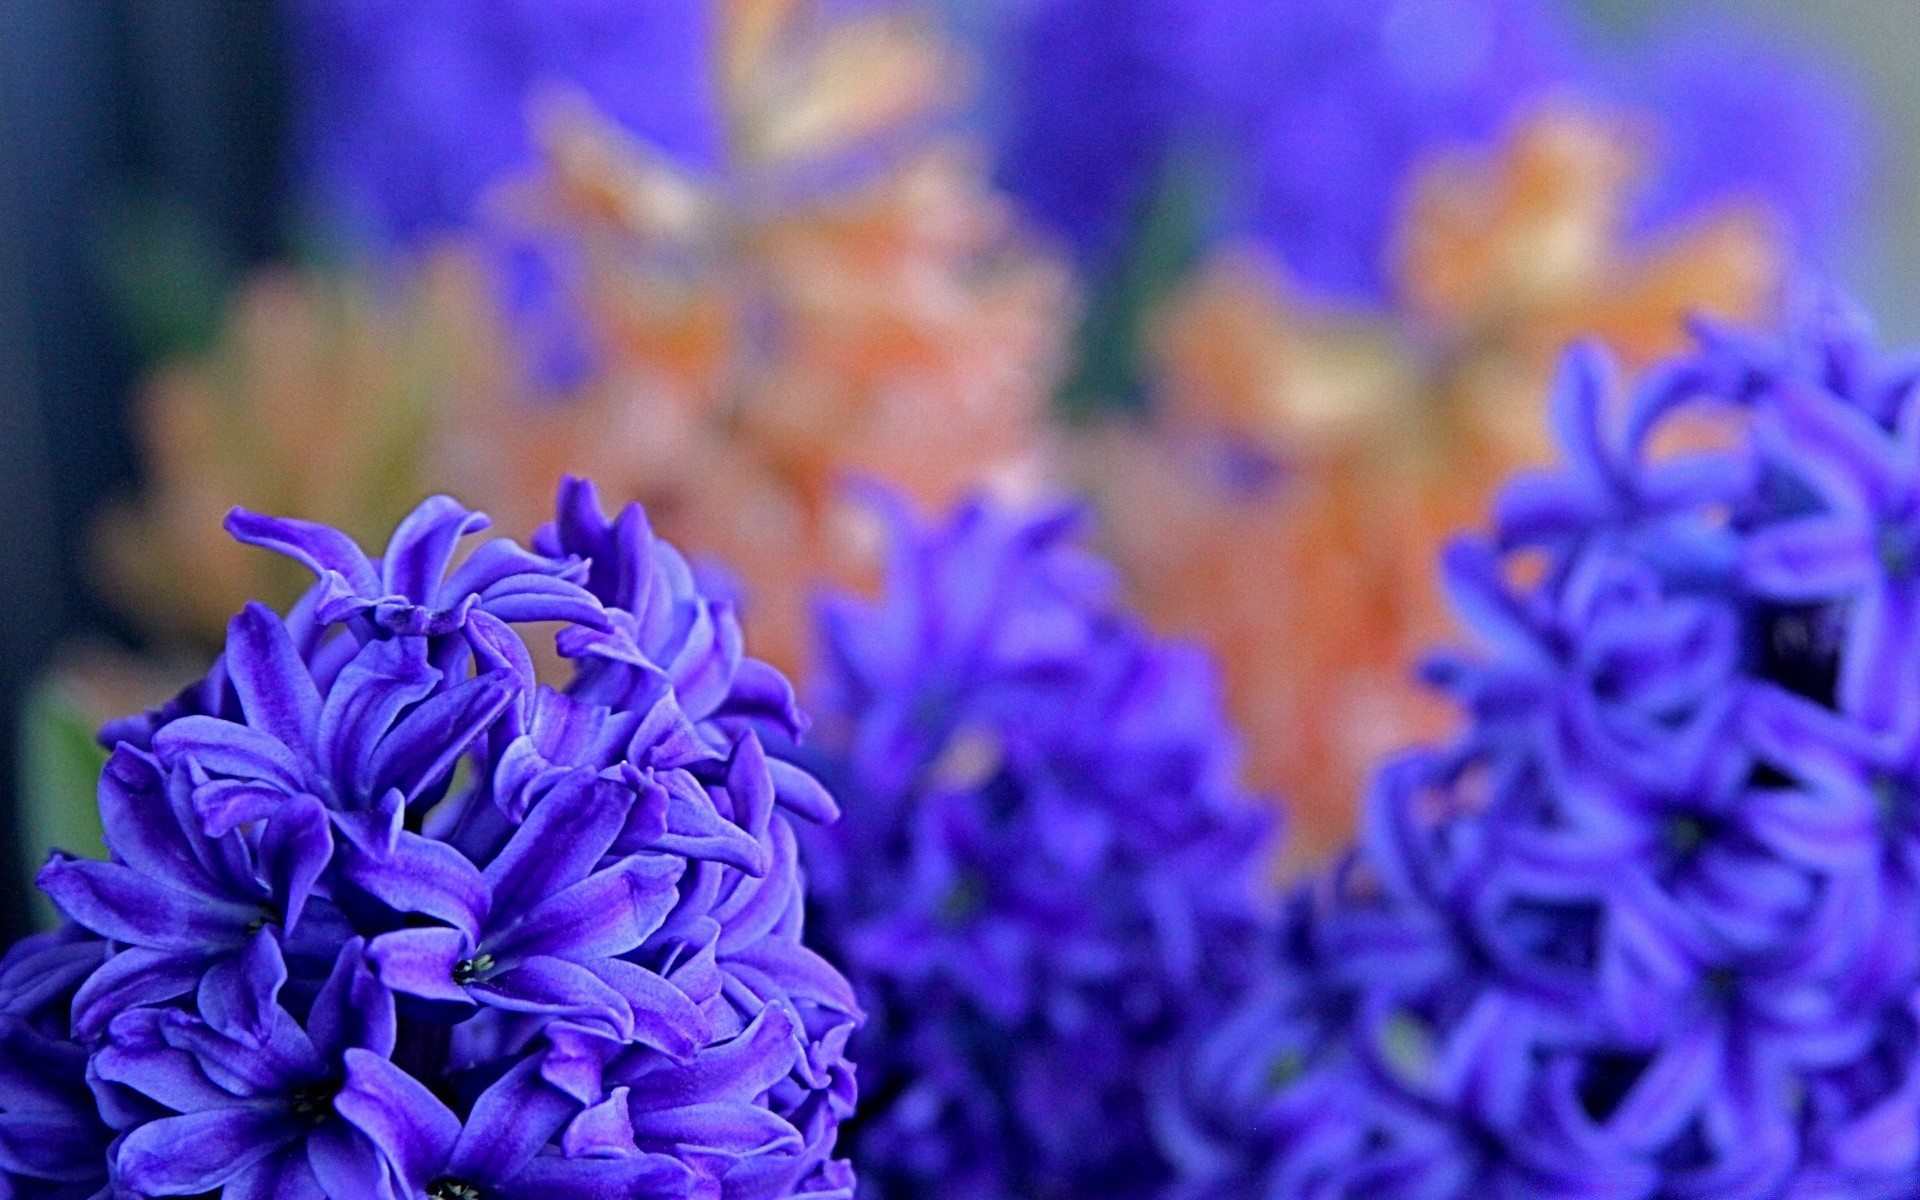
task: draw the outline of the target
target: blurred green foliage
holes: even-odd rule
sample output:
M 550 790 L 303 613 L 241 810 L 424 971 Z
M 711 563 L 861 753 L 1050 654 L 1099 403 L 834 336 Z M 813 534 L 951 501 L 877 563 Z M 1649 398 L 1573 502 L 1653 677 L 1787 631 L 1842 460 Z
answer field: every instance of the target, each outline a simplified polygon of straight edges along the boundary
M 22 843 L 36 927 L 51 928 L 58 920 L 50 903 L 31 884 L 48 851 L 56 847 L 81 856 L 105 859 L 106 854 L 96 796 L 99 777 L 108 755 L 95 741 L 93 721 L 83 704 L 55 677 L 42 677 L 22 708 L 20 736 L 20 780 Z

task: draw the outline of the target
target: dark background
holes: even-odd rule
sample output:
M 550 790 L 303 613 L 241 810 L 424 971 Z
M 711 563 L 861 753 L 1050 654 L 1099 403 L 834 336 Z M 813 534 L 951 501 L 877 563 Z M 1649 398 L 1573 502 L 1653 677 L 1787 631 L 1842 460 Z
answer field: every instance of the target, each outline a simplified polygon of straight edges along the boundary
M 281 40 L 272 5 L 264 0 L 0 0 L 0 945 L 24 931 L 26 916 L 15 832 L 16 718 L 20 694 L 60 639 L 82 627 L 121 632 L 88 596 L 81 564 L 87 521 L 100 498 L 134 486 L 137 472 L 122 413 L 140 355 L 115 301 L 108 260 L 133 230 L 162 222 L 194 230 L 234 269 L 280 250 L 284 96 Z

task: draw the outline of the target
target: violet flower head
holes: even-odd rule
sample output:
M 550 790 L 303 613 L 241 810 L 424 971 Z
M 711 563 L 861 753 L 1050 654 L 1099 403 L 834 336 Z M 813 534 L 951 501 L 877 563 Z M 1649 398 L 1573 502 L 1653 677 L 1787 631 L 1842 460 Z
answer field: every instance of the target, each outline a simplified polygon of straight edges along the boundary
M 1227 226 L 1265 241 L 1308 288 L 1338 300 L 1380 301 L 1386 294 L 1387 243 L 1418 160 L 1439 146 L 1493 138 L 1522 103 L 1570 74 L 1572 22 L 1559 5 L 1494 0 L 1136 0 L 1043 0 L 1015 36 L 1014 109 L 1000 173 L 1011 192 L 1091 266 L 1105 266 L 1151 201 L 1164 171 L 1176 166 L 1217 172 L 1236 201 Z M 1175 163 L 1180 146 L 1195 154 Z
M 22 940 L 0 958 L 0 1193 L 10 1197 L 82 1200 L 103 1193 L 108 1184 L 107 1155 L 111 1132 L 101 1119 L 87 1084 L 87 1050 L 71 1037 L 68 1012 L 75 989 L 100 964 L 108 949 L 106 943 L 75 926 Z
M 1606 93 L 1655 117 L 1654 148 L 1658 173 L 1639 207 L 1639 220 L 1649 228 L 1687 217 L 1689 209 L 1715 201 L 1744 200 L 1762 205 L 1774 217 L 1799 261 L 1832 268 L 1861 210 L 1872 163 L 1872 132 L 1865 83 L 1837 54 L 1820 54 L 1817 40 L 1792 29 L 1766 29 L 1730 20 L 1724 15 L 1684 10 L 1680 17 L 1664 19 L 1643 48 L 1608 64 Z
M 883 1196 L 1154 1195 L 1171 1174 L 1154 1140 L 1148 1085 L 1172 1047 L 1237 983 L 1262 913 L 1258 899 L 1270 812 L 1237 788 L 1234 754 L 1207 661 L 1190 647 L 1154 641 L 1118 607 L 1111 569 L 1075 544 L 1076 516 L 1070 509 L 1023 516 L 973 502 L 939 526 L 924 525 L 884 499 L 894 541 L 884 595 L 873 603 L 837 598 L 822 609 L 823 675 L 813 761 L 841 796 L 846 815 L 834 828 L 807 831 L 815 935 L 846 967 L 873 1021 L 854 1043 L 867 1081 L 852 1152 L 863 1179 Z
M 477 201 L 491 183 L 533 161 L 528 106 L 541 89 L 557 85 L 580 89 L 606 114 L 690 168 L 712 167 L 719 154 L 718 100 L 708 79 L 715 35 L 713 6 L 696 0 L 662 0 L 641 4 L 604 0 L 292 0 L 288 18 L 295 52 L 296 142 L 302 185 L 345 232 L 384 250 L 471 223 Z
M 569 479 L 536 551 L 495 539 L 461 557 L 459 543 L 486 521 L 443 496 L 422 503 L 375 561 L 332 529 L 236 511 L 227 524 L 240 539 L 294 556 L 317 574 L 316 586 L 287 618 L 253 604 L 232 620 L 225 654 L 207 678 L 147 717 L 114 723 L 99 792 L 110 862 L 52 856 L 39 883 L 75 925 L 19 946 L 0 965 L 0 1175 L 21 1195 L 204 1195 L 455 1200 L 587 1197 L 852 1197 L 852 1169 L 834 1156 L 837 1129 L 856 1099 L 845 1045 L 862 1016 L 841 974 L 801 943 L 803 899 L 793 820 L 832 820 L 837 806 L 813 778 L 761 744 L 791 745 L 805 725 L 780 674 L 746 655 L 731 605 L 703 595 L 677 551 L 653 538 L 637 505 L 608 521 L 589 484 Z M 574 678 L 559 690 L 540 684 L 517 625 L 549 623 Z
M 1552 399 L 1564 465 L 1518 477 L 1498 500 L 1492 537 L 1464 537 L 1447 551 L 1443 573 L 1479 650 L 1434 656 L 1425 673 L 1461 706 L 1466 728 L 1449 746 L 1410 752 L 1381 769 L 1357 847 L 1305 892 L 1237 1016 L 1195 1043 L 1167 1096 L 1184 1197 L 1900 1196 L 1920 1188 L 1920 803 L 1920 593 L 1912 587 L 1920 415 L 1913 356 L 1879 354 L 1858 311 L 1828 293 L 1810 297 L 1782 337 L 1701 325 L 1697 351 L 1652 370 L 1624 395 L 1597 347 L 1571 350 Z
M 1246 185 L 1239 230 L 1268 246 L 1312 292 L 1337 302 L 1371 304 L 1388 299 L 1391 243 L 1421 165 L 1437 152 L 1462 145 L 1491 146 L 1523 111 L 1576 70 L 1577 26 L 1563 4 L 1505 0 L 1295 0 L 1285 5 L 1238 4 L 1208 50 L 1207 68 L 1235 153 L 1245 157 Z
M 1782 31 L 1699 14 L 1668 21 L 1640 46 L 1610 48 L 1570 2 L 1533 0 L 1041 0 L 1025 10 L 1011 37 L 1011 96 L 999 176 L 1032 216 L 1097 273 L 1123 259 L 1128 237 L 1166 235 L 1144 220 L 1170 172 L 1194 175 L 1200 196 L 1219 202 L 1189 234 L 1245 238 L 1272 253 L 1309 297 L 1341 305 L 1377 307 L 1393 300 L 1393 246 L 1421 169 L 1441 152 L 1493 148 L 1530 110 L 1572 95 L 1648 127 L 1653 177 L 1636 215 L 1644 230 L 1669 229 L 1713 204 L 1739 198 L 1764 205 L 1797 253 L 1830 258 L 1861 204 L 1873 148 L 1863 91 L 1817 52 Z

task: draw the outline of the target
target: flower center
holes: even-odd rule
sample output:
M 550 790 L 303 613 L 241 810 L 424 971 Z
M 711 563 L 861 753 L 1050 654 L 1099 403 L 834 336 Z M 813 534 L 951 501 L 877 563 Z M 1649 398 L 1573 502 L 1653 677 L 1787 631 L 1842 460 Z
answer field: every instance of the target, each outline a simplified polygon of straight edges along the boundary
M 1891 774 L 1879 773 L 1872 778 L 1871 788 L 1882 829 L 1889 833 L 1897 833 L 1906 829 L 1911 822 L 1916 808 L 1916 800 L 1920 800 L 1911 784 Z
M 479 1186 L 460 1179 L 449 1177 L 442 1177 L 432 1181 L 426 1186 L 425 1193 L 429 1200 L 484 1200 L 484 1192 Z
M 492 972 L 496 965 L 493 955 L 486 953 L 482 953 L 473 957 L 459 961 L 453 967 L 452 978 L 457 985 L 466 986 L 484 979 Z
M 1265 1074 L 1266 1083 L 1271 1090 L 1278 1091 L 1283 1090 L 1297 1080 L 1305 1072 L 1305 1058 L 1298 1050 L 1288 1049 L 1274 1056 L 1268 1064 Z
M 964 872 L 956 878 L 939 900 L 937 914 L 940 921 L 947 926 L 958 926 L 966 924 L 985 905 L 986 891 L 983 881 L 972 872 Z
M 1666 824 L 1665 836 L 1669 848 L 1675 857 L 1683 859 L 1692 855 L 1708 838 L 1710 831 L 1708 823 L 1698 815 L 1682 813 L 1669 818 Z
M 279 926 L 284 923 L 284 916 L 271 904 L 261 903 L 262 915 L 249 923 L 246 927 L 246 932 L 251 934 L 259 931 L 269 925 Z
M 328 1080 L 293 1089 L 289 1096 L 289 1106 L 293 1116 L 297 1119 L 316 1125 L 328 1120 L 334 1113 L 334 1100 L 341 1087 L 339 1081 Z
M 1877 555 L 1883 570 L 1888 577 L 1898 579 L 1908 578 L 1920 562 L 1920 537 L 1911 523 L 1896 521 L 1885 521 L 1878 527 L 1876 542 Z

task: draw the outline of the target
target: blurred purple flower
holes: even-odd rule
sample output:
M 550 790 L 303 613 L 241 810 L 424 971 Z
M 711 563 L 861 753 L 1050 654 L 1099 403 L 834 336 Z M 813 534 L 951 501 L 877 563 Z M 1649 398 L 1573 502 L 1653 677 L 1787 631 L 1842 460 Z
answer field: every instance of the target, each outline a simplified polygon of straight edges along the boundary
M 1664 16 L 1640 48 L 1603 65 L 1604 92 L 1653 117 L 1654 184 L 1640 202 L 1638 218 L 1646 229 L 1686 218 L 1698 206 L 1735 198 L 1762 203 L 1781 223 L 1792 252 L 1802 263 L 1832 270 L 1863 204 L 1870 163 L 1869 105 L 1863 81 L 1842 61 L 1793 25 L 1767 29 L 1697 8 Z
M 693 169 L 712 167 L 719 157 L 718 98 L 711 91 L 717 20 L 712 6 L 693 0 L 623 3 L 618 0 L 440 0 L 293 0 L 289 19 L 296 53 L 296 150 L 302 182 L 330 222 L 382 249 L 469 224 L 486 186 L 533 161 L 527 106 L 542 88 L 561 84 L 584 91 L 602 112 Z
M 1188 647 L 1154 642 L 1118 608 L 1111 569 L 1073 544 L 1077 521 L 1069 510 L 1023 516 L 972 503 L 940 526 L 926 527 L 888 500 L 893 550 L 885 594 L 873 604 L 836 598 L 823 611 L 824 673 L 817 769 L 837 784 L 847 813 L 832 833 L 807 841 L 818 938 L 845 962 L 874 1024 L 855 1044 L 868 1081 L 854 1161 L 883 1196 L 1154 1195 L 1170 1174 L 1153 1136 L 1147 1082 L 1175 1043 L 1238 977 L 1262 916 L 1256 894 L 1266 852 L 1264 812 L 1234 784 L 1235 754 L 1206 661 Z
M 1530 108 L 1568 93 L 1652 124 L 1654 180 L 1637 213 L 1644 229 L 1667 227 L 1710 204 L 1741 196 L 1768 206 L 1799 254 L 1831 258 L 1860 208 L 1871 146 L 1861 90 L 1789 35 L 1697 13 L 1669 19 L 1638 47 L 1608 49 L 1570 5 L 1516 0 L 1132 0 L 1119 6 L 1080 0 L 1042 0 L 1017 28 L 1000 176 L 1040 223 L 1073 247 L 1084 265 L 1105 270 L 1125 249 L 1167 171 L 1193 171 L 1217 182 L 1222 211 L 1203 221 L 1202 235 L 1246 235 L 1269 248 L 1310 295 L 1341 304 L 1376 305 L 1391 299 L 1391 243 L 1419 169 L 1439 151 L 1494 144 Z
M 1857 309 L 1820 293 L 1780 338 L 1702 325 L 1699 351 L 1650 371 L 1623 402 L 1597 349 L 1570 351 L 1554 400 L 1565 465 L 1522 476 L 1499 500 L 1492 539 L 1461 538 L 1444 560 L 1451 592 L 1479 651 L 1435 656 L 1427 675 L 1460 702 L 1468 726 L 1448 747 L 1407 753 L 1381 769 L 1356 849 L 1305 892 L 1236 1016 L 1196 1041 L 1163 1089 L 1183 1197 L 1740 1196 L 1908 1195 L 1920 1183 L 1915 998 L 1920 992 L 1920 895 L 1915 873 L 1920 786 L 1920 705 L 1900 628 L 1920 617 L 1920 595 L 1903 588 L 1915 379 L 1909 356 L 1880 356 Z M 1691 423 L 1693 451 L 1665 450 L 1662 436 L 1681 418 Z

